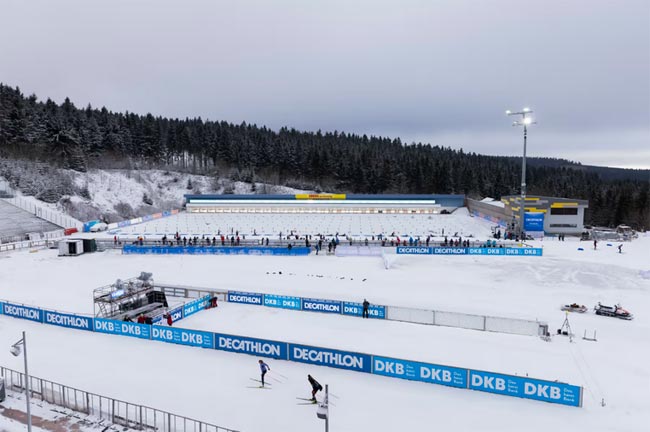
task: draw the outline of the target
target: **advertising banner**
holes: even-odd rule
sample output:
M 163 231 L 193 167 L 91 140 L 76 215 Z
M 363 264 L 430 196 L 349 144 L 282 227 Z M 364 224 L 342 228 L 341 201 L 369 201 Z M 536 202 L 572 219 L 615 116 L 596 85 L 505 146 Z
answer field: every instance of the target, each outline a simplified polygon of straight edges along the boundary
M 581 396 L 582 388 L 577 386 L 556 382 L 546 381 L 525 377 L 513 376 L 481 371 L 470 370 L 470 389 L 509 396 L 518 397 L 577 407 L 582 406 L 582 401 Z
M 418 255 L 427 255 L 433 253 L 433 247 L 411 246 L 397 246 L 397 254 Z
M 318 299 L 302 298 L 302 311 L 320 312 L 342 314 L 342 305 L 340 301 L 327 300 L 323 299 Z
M 96 332 L 128 336 L 145 339 L 150 339 L 151 333 L 151 325 L 119 321 L 100 318 L 94 318 L 94 329 Z
M 93 331 L 93 318 L 89 317 L 61 313 L 43 310 L 45 323 L 65 327 L 89 331 Z
M 263 295 L 258 293 L 254 293 L 233 291 L 228 291 L 227 302 L 240 303 L 255 305 L 263 305 Z
M 213 333 L 202 331 L 189 330 L 180 328 L 155 326 L 151 330 L 152 340 L 155 340 L 197 347 L 214 349 L 214 337 Z
M 544 231 L 544 218 L 545 214 L 540 212 L 541 213 L 535 212 L 536 213 L 530 212 L 526 212 L 524 215 L 524 231 L 529 232 L 535 232 Z
M 183 305 L 183 312 L 182 316 L 185 318 L 198 312 L 206 308 L 210 300 L 210 295 L 194 300 Z
M 4 303 L 2 306 L 4 314 L 9 316 L 43 323 L 43 311 L 39 309 L 10 303 Z
M 301 310 L 301 297 L 284 296 L 268 294 L 264 294 L 263 298 L 264 306 L 296 310 Z
M 223 334 L 215 333 L 215 349 L 261 356 L 287 360 L 288 353 L 287 343 L 283 342 L 252 338 Z
M 4 314 L 3 309 L 4 311 L 4 302 L 0 302 L 0 315 Z
M 424 382 L 437 384 L 461 388 L 467 388 L 467 369 L 444 366 L 397 359 L 384 357 L 373 356 L 373 374 Z
M 346 315 L 357 316 L 361 317 L 363 312 L 363 305 L 360 303 L 347 302 L 343 302 L 343 314 Z M 371 304 L 368 309 L 369 318 L 384 319 L 386 318 L 386 310 L 385 306 Z
M 289 343 L 289 360 L 294 361 L 350 370 L 354 370 L 360 372 L 371 373 L 371 356 L 366 354 L 342 351 L 296 344 Z
M 289 256 L 306 256 L 311 252 L 311 248 L 300 246 L 295 246 L 290 249 L 283 247 L 267 247 L 263 246 L 253 247 L 225 247 L 203 246 L 154 246 L 144 245 L 142 246 L 129 244 L 123 246 L 122 251 L 125 254 L 181 254 L 204 255 L 266 255 Z

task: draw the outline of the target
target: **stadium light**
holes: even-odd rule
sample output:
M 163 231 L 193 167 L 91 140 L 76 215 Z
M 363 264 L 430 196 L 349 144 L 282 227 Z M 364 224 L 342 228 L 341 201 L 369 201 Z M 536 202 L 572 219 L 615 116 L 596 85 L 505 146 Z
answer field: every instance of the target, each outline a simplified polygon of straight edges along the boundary
M 28 365 L 27 358 L 26 337 L 25 330 L 22 333 L 22 338 L 11 346 L 10 352 L 13 356 L 18 357 L 21 353 L 21 346 L 24 359 L 25 375 L 26 408 L 28 432 L 32 432 L 32 426 L 30 406 L 30 395 L 29 384 Z
M 525 209 L 526 187 L 526 160 L 527 138 L 527 126 L 537 123 L 530 117 L 533 112 L 530 108 L 526 107 L 518 112 L 513 112 L 509 110 L 506 111 L 506 115 L 511 116 L 521 116 L 521 119 L 514 122 L 512 126 L 523 126 L 524 133 L 523 142 L 522 174 L 521 187 L 521 194 L 519 210 L 520 219 L 519 224 L 519 236 L 522 242 L 524 241 L 524 221 Z

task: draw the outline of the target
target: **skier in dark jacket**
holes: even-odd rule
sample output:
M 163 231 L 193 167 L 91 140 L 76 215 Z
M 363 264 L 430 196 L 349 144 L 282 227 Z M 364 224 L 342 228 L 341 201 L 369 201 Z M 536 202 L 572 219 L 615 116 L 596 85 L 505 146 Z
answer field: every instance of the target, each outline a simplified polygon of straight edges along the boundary
M 311 400 L 316 403 L 316 398 L 315 396 L 318 391 L 322 391 L 323 389 L 322 385 L 315 380 L 311 375 L 308 375 L 308 380 L 312 387 L 312 396 Z
M 266 373 L 271 370 L 268 364 L 266 364 L 263 360 L 259 360 L 259 364 L 261 373 L 261 378 L 262 388 L 265 384 L 264 378 Z
M 364 298 L 363 305 L 362 318 L 369 318 L 369 305 L 370 305 L 366 298 L 365 300 Z

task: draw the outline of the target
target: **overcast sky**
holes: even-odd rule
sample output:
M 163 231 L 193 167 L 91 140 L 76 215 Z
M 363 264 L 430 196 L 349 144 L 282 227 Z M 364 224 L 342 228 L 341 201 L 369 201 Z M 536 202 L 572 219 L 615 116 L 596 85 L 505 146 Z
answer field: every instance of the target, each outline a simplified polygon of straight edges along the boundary
M 91 105 L 120 111 L 254 123 L 276 129 L 285 125 L 305 130 L 333 130 L 399 137 L 405 142 L 418 141 L 486 154 L 521 155 L 523 131 L 513 128 L 503 111 L 531 106 L 539 123 L 530 130 L 528 155 L 567 158 L 587 164 L 643 168 L 650 168 L 650 0 L 557 0 L 535 1 L 493 0 L 363 1 L 305 0 L 287 1 L 153 0 L 69 1 L 0 0 L 0 82 L 60 102 L 68 95 L 77 106 Z

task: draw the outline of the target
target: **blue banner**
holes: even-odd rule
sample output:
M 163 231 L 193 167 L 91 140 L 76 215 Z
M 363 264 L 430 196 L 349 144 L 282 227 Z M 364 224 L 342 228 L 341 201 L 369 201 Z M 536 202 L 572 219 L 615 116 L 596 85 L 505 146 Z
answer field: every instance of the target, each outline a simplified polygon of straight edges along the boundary
M 244 247 L 234 246 L 230 247 L 214 246 L 154 246 L 144 245 L 142 246 L 129 244 L 124 246 L 122 250 L 124 254 L 182 254 L 205 255 L 264 255 L 287 256 L 302 256 L 309 255 L 311 248 L 302 246 L 289 249 L 285 247 L 268 247 L 264 246 L 252 247 Z
M 263 305 L 263 295 L 258 293 L 254 293 L 233 291 L 228 291 L 228 299 L 227 297 L 228 302 L 249 304 L 256 305 Z
M 397 246 L 397 254 L 421 255 L 425 255 L 432 254 L 433 247 L 408 246 Z
M 121 335 L 135 337 L 145 339 L 150 339 L 151 333 L 151 325 L 119 321 L 100 318 L 94 318 L 94 329 L 96 332 Z
M 14 317 L 33 321 L 38 322 L 43 322 L 43 314 L 41 309 L 34 308 L 10 303 L 3 303 L 3 314 Z
M 545 213 L 538 213 L 526 212 L 524 216 L 524 230 L 527 232 L 535 232 L 544 231 L 544 219 Z
M 248 354 L 286 360 L 288 355 L 288 344 L 284 342 L 245 337 L 223 334 L 215 333 L 215 349 Z
M 210 301 L 210 294 L 201 298 L 192 301 L 183 305 L 183 317 L 185 318 L 198 312 L 206 308 Z
M 214 337 L 213 333 L 202 331 L 189 330 L 180 328 L 155 326 L 151 330 L 152 340 L 155 340 L 184 345 L 214 349 Z
M 397 359 L 384 357 L 373 356 L 373 374 L 424 382 L 437 384 L 461 388 L 467 388 L 467 369 L 444 366 Z
M 520 377 L 480 371 L 470 370 L 470 379 L 469 388 L 475 390 L 548 402 L 578 407 L 582 405 L 581 395 L 582 387 L 556 382 L 544 381 L 526 377 Z
M 299 362 L 331 367 L 358 371 L 360 372 L 371 373 L 371 356 L 367 354 L 357 353 L 295 344 L 289 343 L 289 360 Z
M 264 306 L 280 308 L 297 310 L 301 310 L 301 297 L 284 296 L 268 294 L 264 294 L 263 298 Z
M 318 299 L 302 298 L 302 311 L 320 312 L 342 314 L 342 304 L 340 301 L 336 301 L 323 299 Z
M 347 302 L 343 302 L 343 315 L 362 316 L 363 312 L 363 305 L 360 303 Z M 370 305 L 368 309 L 368 314 L 370 318 L 385 319 L 386 315 L 385 310 L 385 306 L 377 305 Z
M 45 323 L 65 327 L 79 329 L 89 331 L 93 331 L 93 318 L 69 314 L 60 313 L 51 311 L 43 310 Z
M 0 315 L 4 314 L 3 309 L 4 311 L 4 302 L 0 302 Z

